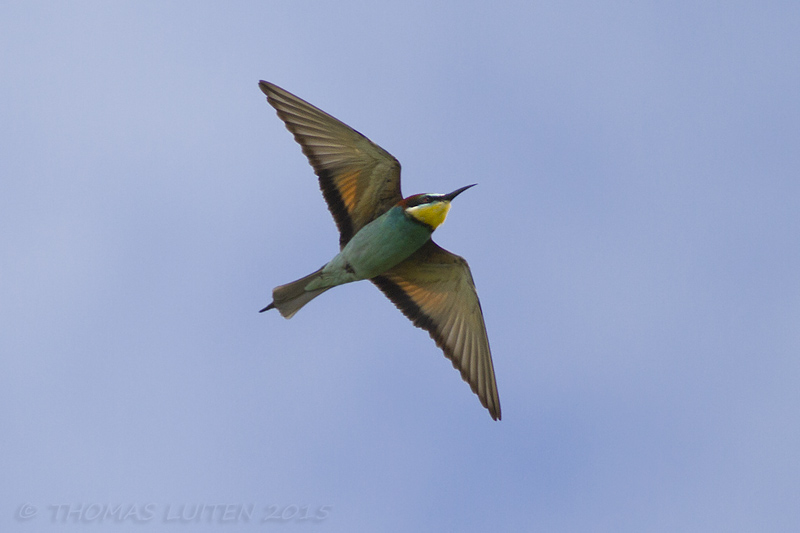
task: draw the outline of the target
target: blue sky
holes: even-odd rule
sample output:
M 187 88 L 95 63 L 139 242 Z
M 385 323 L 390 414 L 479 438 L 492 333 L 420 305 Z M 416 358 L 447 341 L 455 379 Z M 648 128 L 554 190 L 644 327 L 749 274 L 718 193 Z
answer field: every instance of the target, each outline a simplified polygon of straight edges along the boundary
M 329 531 L 788 531 L 800 528 L 800 245 L 800 6 L 795 2 L 592 3 L 290 2 L 12 3 L 0 5 L 0 225 L 0 420 L 2 531 L 63 530 L 139 531 L 287 529 Z M 415 328 L 367 282 L 330 290 L 287 322 L 276 313 L 258 314 L 275 286 L 307 274 L 336 254 L 338 237 L 309 165 L 257 87 L 258 79 L 270 80 L 343 120 L 395 155 L 403 164 L 403 193 L 446 192 L 473 182 L 480 185 L 459 197 L 435 240 L 469 260 L 486 315 L 503 411 L 503 422 L 495 423 L 424 332 Z M 169 517 L 198 506 L 231 505 L 236 518 L 223 521 L 221 509 L 187 524 Z M 136 507 L 127 519 L 95 519 L 100 508 Z M 300 520 L 301 513 L 321 513 L 321 520 Z M 249 521 L 234 510 L 254 509 Z

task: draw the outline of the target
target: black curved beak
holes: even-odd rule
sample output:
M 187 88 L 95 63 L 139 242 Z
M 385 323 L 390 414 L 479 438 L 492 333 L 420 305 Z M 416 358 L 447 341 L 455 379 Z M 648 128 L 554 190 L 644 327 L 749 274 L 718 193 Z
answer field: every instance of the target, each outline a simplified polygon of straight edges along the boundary
M 457 196 L 466 190 L 478 184 L 473 184 L 471 185 L 465 186 L 458 189 L 448 194 L 444 195 L 444 198 L 449 201 L 451 201 Z

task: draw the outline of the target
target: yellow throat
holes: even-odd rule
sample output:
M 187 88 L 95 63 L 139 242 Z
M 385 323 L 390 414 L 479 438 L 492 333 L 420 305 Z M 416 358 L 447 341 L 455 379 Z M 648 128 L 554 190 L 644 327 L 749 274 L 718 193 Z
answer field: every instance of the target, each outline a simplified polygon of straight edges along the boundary
M 450 208 L 450 201 L 441 201 L 433 203 L 421 205 L 409 208 L 406 211 L 417 220 L 435 229 L 444 222 Z

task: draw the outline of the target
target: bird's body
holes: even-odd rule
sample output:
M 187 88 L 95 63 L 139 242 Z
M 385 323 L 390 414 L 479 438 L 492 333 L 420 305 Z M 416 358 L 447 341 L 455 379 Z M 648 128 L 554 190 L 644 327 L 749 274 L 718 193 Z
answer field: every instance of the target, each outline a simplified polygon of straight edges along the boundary
M 414 324 L 428 331 L 479 397 L 494 419 L 500 419 L 500 409 L 490 352 L 480 305 L 466 261 L 434 244 L 430 235 L 445 220 L 452 199 L 471 186 L 463 187 L 449 194 L 419 194 L 403 199 L 399 189 L 400 166 L 396 159 L 362 135 L 331 116 L 273 84 L 262 81 L 259 85 L 299 143 L 319 177 L 321 189 L 340 230 L 340 252 L 317 272 L 273 289 L 273 302 L 261 311 L 275 308 L 288 319 L 316 296 L 335 286 L 366 279 L 377 285 Z
M 388 211 L 362 228 L 332 260 L 322 270 L 322 275 L 319 282 L 307 288 L 312 289 L 372 278 L 382 274 L 408 257 L 430 239 L 432 232 L 430 227 L 406 214 L 400 206 L 394 206 Z

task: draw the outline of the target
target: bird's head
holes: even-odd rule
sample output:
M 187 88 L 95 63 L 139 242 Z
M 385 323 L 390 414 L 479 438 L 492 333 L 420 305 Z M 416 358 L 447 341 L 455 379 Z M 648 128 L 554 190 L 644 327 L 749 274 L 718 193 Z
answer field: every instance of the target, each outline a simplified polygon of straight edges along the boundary
M 418 194 L 410 196 L 401 201 L 400 205 L 404 210 L 407 215 L 431 228 L 432 231 L 443 223 L 450 208 L 450 203 L 454 198 L 467 189 L 476 185 L 472 184 L 458 189 L 448 194 L 440 194 L 430 193 Z

